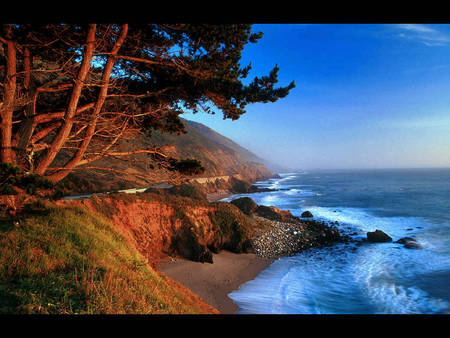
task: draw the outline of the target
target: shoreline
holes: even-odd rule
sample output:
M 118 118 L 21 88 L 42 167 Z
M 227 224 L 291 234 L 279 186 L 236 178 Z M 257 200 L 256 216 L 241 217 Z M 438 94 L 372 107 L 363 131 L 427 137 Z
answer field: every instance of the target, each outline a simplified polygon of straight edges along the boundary
M 228 191 L 223 191 L 219 192 L 209 193 L 208 192 L 207 197 L 208 202 L 216 202 L 221 200 L 222 199 L 227 198 L 233 195 L 233 194 Z
M 213 264 L 196 262 L 180 258 L 172 259 L 167 259 L 160 264 L 157 270 L 191 290 L 207 303 L 215 308 L 222 314 L 235 314 L 239 308 L 228 296 L 229 293 L 238 289 L 243 284 L 253 279 L 262 271 L 275 261 L 275 259 L 264 258 L 252 253 L 234 253 L 227 251 L 222 251 L 217 254 L 213 254 Z

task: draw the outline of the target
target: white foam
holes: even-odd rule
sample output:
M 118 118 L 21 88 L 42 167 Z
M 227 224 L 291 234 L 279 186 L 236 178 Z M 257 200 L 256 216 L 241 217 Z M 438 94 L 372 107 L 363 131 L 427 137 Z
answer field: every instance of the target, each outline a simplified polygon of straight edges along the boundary
M 327 221 L 338 221 L 340 227 L 356 229 L 364 238 L 366 232 L 380 229 L 392 237 L 394 241 L 404 236 L 414 236 L 424 249 L 420 250 L 405 249 L 401 244 L 391 242 L 362 245 L 353 251 L 344 245 L 338 244 L 330 248 L 311 249 L 292 257 L 285 257 L 275 262 L 251 281 L 229 295 L 240 308 L 239 313 L 271 314 L 307 313 L 342 314 L 384 313 L 400 314 L 405 313 L 450 313 L 450 305 L 448 299 L 442 299 L 426 291 L 434 286 L 434 274 L 431 282 L 419 284 L 416 280 L 423 274 L 450 270 L 448 228 L 442 229 L 446 224 L 437 226 L 421 217 L 382 217 L 381 209 L 367 208 L 304 206 L 320 193 L 312 190 L 306 185 L 289 185 L 289 173 L 280 179 L 270 182 L 277 188 L 285 188 L 290 190 L 248 195 L 257 203 L 282 207 L 297 204 L 297 208 L 288 207 L 295 216 L 306 210 L 311 211 L 315 219 Z
M 290 189 L 286 191 L 284 191 L 285 196 L 286 195 L 295 195 L 301 193 L 301 190 L 293 188 L 294 189 Z
M 358 208 L 338 207 L 327 207 L 309 206 L 308 209 L 316 218 L 328 221 L 338 221 L 338 222 L 352 225 L 364 232 L 372 231 L 379 229 L 387 233 L 392 236 L 406 236 L 405 232 L 408 228 L 408 234 L 413 234 L 418 232 L 417 226 L 428 227 L 433 226 L 421 217 L 383 217 L 374 215 L 375 210 Z
M 450 305 L 447 301 L 431 297 L 427 292 L 414 285 L 409 285 L 423 272 L 429 273 L 434 270 L 438 271 L 447 265 L 446 269 L 449 268 L 448 262 L 441 261 L 437 262 L 435 258 L 431 252 L 411 250 L 395 250 L 391 244 L 386 247 L 366 247 L 359 251 L 357 263 L 354 265 L 353 274 L 354 279 L 359 282 L 361 288 L 367 296 L 375 308 L 375 313 L 395 313 L 399 314 L 420 313 L 437 313 L 450 310 Z M 434 261 L 435 265 L 429 263 Z

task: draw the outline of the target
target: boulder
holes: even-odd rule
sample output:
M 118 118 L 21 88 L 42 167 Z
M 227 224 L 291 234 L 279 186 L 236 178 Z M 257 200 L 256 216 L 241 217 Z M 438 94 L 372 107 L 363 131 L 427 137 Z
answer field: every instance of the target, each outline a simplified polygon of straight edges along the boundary
M 286 222 L 298 221 L 301 220 L 297 217 L 292 215 L 290 211 L 288 210 L 280 210 L 282 209 L 276 207 L 270 206 L 259 205 L 256 209 L 256 214 L 259 216 L 270 220 Z
M 403 244 L 405 248 L 412 249 L 420 249 L 423 247 L 418 243 L 417 243 L 415 238 L 409 237 L 404 237 L 393 243 L 396 243 Z
M 410 237 L 403 237 L 393 243 L 405 244 L 409 242 L 416 242 L 416 240 L 414 238 Z
M 369 242 L 388 242 L 392 241 L 392 238 L 381 230 L 376 229 L 374 232 L 367 232 L 367 238 Z
M 248 215 L 249 215 L 253 214 L 256 210 L 258 206 L 251 198 L 247 197 L 240 197 L 242 198 L 235 199 L 231 201 L 231 205 L 232 204 L 236 206 L 244 213 Z
M 309 211 L 304 211 L 301 215 L 302 218 L 312 218 L 313 216 L 311 212 Z
M 256 210 L 257 215 L 264 218 L 277 221 L 282 221 L 283 217 L 282 216 L 279 212 L 279 209 L 274 207 L 270 206 L 259 205 Z
M 421 249 L 422 247 L 421 245 L 415 242 L 409 242 L 404 244 L 404 247 L 410 249 Z

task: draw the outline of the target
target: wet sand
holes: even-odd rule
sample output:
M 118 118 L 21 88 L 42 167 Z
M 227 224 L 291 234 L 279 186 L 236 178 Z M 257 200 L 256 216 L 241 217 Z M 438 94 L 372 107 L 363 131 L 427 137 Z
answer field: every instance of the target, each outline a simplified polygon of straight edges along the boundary
M 254 254 L 235 254 L 224 250 L 217 254 L 213 254 L 213 264 L 195 262 L 179 258 L 173 261 L 169 260 L 161 264 L 158 269 L 169 277 L 187 287 L 195 293 L 207 303 L 217 309 L 223 314 L 233 314 L 238 310 L 238 306 L 227 296 L 230 292 L 236 290 L 244 283 L 255 278 L 259 273 L 271 264 L 275 260 L 260 257 Z

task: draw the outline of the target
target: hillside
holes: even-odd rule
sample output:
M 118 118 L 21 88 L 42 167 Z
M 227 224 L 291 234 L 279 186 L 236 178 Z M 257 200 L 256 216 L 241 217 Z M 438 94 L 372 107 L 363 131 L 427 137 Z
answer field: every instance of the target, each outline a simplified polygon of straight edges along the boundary
M 164 275 L 157 272 L 142 247 L 148 242 L 149 236 L 137 245 L 126 225 L 116 224 L 115 220 L 99 212 L 90 211 L 85 207 L 68 203 L 58 206 L 53 203 L 41 203 L 30 206 L 27 213 L 21 214 L 18 219 L 20 226 L 13 226 L 5 219 L 0 219 L 0 314 L 190 314 L 218 314 L 217 310 L 209 305 L 188 289 Z M 118 204 L 126 202 L 119 200 Z
M 195 124 L 184 120 L 186 128 L 186 133 L 181 135 L 156 132 L 152 132 L 151 136 L 144 136 L 131 140 L 124 140 L 120 145 L 120 151 L 141 148 L 145 146 L 166 146 L 165 152 L 180 159 L 194 158 L 200 160 L 206 171 L 198 177 L 220 177 L 238 174 L 241 180 L 253 181 L 265 179 L 275 175 L 264 165 L 251 160 L 260 160 L 257 156 L 243 148 L 207 127 L 197 123 Z M 109 168 L 111 171 L 93 169 L 76 171 L 70 174 L 66 180 L 74 183 L 74 193 L 88 193 L 122 189 L 143 188 L 153 184 L 167 181 L 170 177 L 170 172 L 152 167 L 146 154 L 140 154 L 121 158 L 111 158 L 94 161 L 91 166 Z
M 208 138 L 216 143 L 224 146 L 235 151 L 237 153 L 247 162 L 252 162 L 262 164 L 266 167 L 271 171 L 275 173 L 280 172 L 285 172 L 292 171 L 292 169 L 284 167 L 262 158 L 256 155 L 247 149 L 241 146 L 235 142 L 228 138 L 222 135 L 210 128 L 200 123 L 188 120 L 185 120 L 186 124 L 190 125 L 198 132 L 203 136 Z

